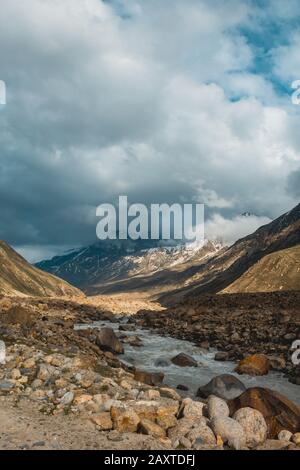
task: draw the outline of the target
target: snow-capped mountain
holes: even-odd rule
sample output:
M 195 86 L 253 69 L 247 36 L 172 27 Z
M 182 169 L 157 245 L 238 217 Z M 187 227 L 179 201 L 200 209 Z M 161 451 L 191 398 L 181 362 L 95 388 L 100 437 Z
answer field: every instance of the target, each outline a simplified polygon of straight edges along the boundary
M 37 263 L 38 268 L 56 275 L 79 287 L 88 293 L 96 294 L 118 289 L 119 285 L 122 289 L 122 284 L 134 280 L 134 285 L 143 284 L 145 279 L 163 272 L 177 273 L 193 266 L 198 265 L 217 253 L 223 246 L 217 242 L 207 241 L 203 244 L 196 243 L 168 246 L 162 246 L 161 241 L 143 240 L 134 241 L 128 240 L 114 240 L 112 241 L 101 241 L 91 246 L 69 252 L 62 256 L 58 256 L 50 260 Z

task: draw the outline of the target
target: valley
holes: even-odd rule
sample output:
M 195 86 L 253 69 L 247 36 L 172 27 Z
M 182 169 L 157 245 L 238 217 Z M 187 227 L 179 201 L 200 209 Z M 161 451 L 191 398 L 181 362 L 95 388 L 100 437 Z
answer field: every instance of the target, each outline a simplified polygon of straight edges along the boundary
M 299 449 L 300 415 L 300 366 L 293 362 L 292 346 L 300 337 L 299 235 L 300 205 L 291 211 L 227 248 L 219 243 L 208 241 L 203 245 L 162 247 L 150 245 L 111 244 L 94 246 L 40 263 L 34 268 L 5 243 L 1 241 L 0 296 L 0 419 L 5 425 L 0 433 L 0 449 L 137 449 L 252 450 Z M 84 287 L 83 291 L 69 284 L 72 279 Z
M 177 448 L 210 449 L 245 448 L 296 449 L 300 422 L 299 395 L 299 369 L 291 364 L 290 344 L 299 333 L 299 295 L 279 294 L 253 295 L 249 294 L 208 296 L 200 301 L 178 306 L 172 310 L 128 312 L 124 315 L 93 304 L 73 299 L 3 297 L 0 301 L 1 320 L 0 335 L 6 346 L 6 362 L 0 366 L 0 418 L 5 425 L 0 434 L 0 448 L 39 449 L 173 449 Z M 207 395 L 199 396 L 199 390 L 205 389 L 212 379 L 221 381 L 235 380 L 234 388 L 215 384 L 212 391 L 222 403 L 233 406 L 235 397 L 242 393 L 268 390 L 269 398 L 260 397 L 252 406 L 264 414 L 267 425 L 255 442 L 247 442 L 244 433 L 235 443 L 213 434 L 210 426 L 211 400 Z M 235 372 L 236 366 L 243 357 L 250 357 L 255 353 L 267 359 L 268 371 L 256 371 L 240 375 Z M 287 427 L 295 436 L 291 441 L 277 440 L 278 433 Z M 263 410 L 267 403 L 272 400 L 272 426 L 268 413 Z M 173 362 L 178 355 L 187 362 Z

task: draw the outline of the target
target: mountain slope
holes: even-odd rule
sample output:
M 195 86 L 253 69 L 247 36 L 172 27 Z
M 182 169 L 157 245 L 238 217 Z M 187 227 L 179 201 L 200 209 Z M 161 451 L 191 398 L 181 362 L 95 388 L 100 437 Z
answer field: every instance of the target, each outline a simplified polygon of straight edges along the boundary
M 179 301 L 186 296 L 221 292 L 236 281 L 259 261 L 267 255 L 296 246 L 300 244 L 300 204 L 292 210 L 266 225 L 261 227 L 252 234 L 239 240 L 229 248 L 224 248 L 219 244 L 207 241 L 204 246 L 193 245 L 189 246 L 161 247 L 159 241 L 141 240 L 134 242 L 130 240 L 101 242 L 86 248 L 37 264 L 42 269 L 57 275 L 78 286 L 91 295 L 127 292 L 143 292 L 164 303 L 173 303 Z M 296 276 L 295 283 L 297 289 L 298 281 Z
M 181 272 L 185 270 L 188 278 L 196 265 L 214 255 L 221 249 L 221 245 L 217 243 L 207 242 L 204 246 L 195 244 L 168 247 L 160 246 L 160 241 L 143 240 L 135 241 L 128 240 L 124 241 L 111 241 L 99 242 L 94 245 L 37 264 L 39 268 L 63 278 L 92 295 L 154 289 L 160 291 L 176 287 L 176 279 L 181 280 Z
M 256 263 L 238 279 L 232 284 L 225 289 L 222 293 L 261 292 L 290 291 L 300 290 L 300 245 L 283 250 L 267 255 Z
M 252 234 L 239 240 L 232 246 L 226 250 L 224 250 L 209 260 L 204 265 L 200 266 L 196 273 L 187 280 L 184 287 L 176 290 L 170 295 L 161 297 L 161 300 L 168 303 L 176 302 L 186 296 L 192 296 L 204 293 L 215 293 L 223 290 L 239 278 L 249 269 L 262 258 L 267 255 L 300 244 L 300 203 L 294 209 L 285 214 L 268 224 L 261 227 Z
M 4 295 L 21 296 L 44 296 L 48 297 L 65 296 L 79 296 L 83 294 L 80 291 L 64 281 L 42 271 L 32 266 L 9 246 L 4 241 L 0 241 L 0 294 Z

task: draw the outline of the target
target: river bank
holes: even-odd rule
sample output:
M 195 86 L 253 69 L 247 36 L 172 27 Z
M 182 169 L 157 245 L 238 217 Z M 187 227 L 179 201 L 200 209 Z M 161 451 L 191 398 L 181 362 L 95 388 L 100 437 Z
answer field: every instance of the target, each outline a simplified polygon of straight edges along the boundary
M 165 338 L 154 336 L 146 330 L 137 330 L 134 317 L 122 318 L 93 306 L 64 300 L 42 299 L 4 299 L 0 301 L 0 338 L 6 344 L 6 362 L 0 366 L 0 410 L 1 422 L 8 424 L 1 428 L 0 448 L 55 448 L 55 428 L 59 430 L 59 448 L 132 449 L 163 449 L 190 448 L 202 450 L 209 449 L 224 449 L 297 448 L 300 412 L 288 399 L 283 401 L 275 392 L 262 392 L 258 389 L 261 405 L 273 402 L 272 415 L 265 418 L 260 411 L 251 410 L 246 416 L 239 416 L 240 408 L 246 407 L 233 400 L 218 399 L 217 404 L 209 397 L 196 398 L 194 389 L 189 397 L 185 390 L 176 389 L 169 379 L 167 366 L 156 364 L 154 372 L 148 369 L 144 359 L 151 361 L 160 353 L 156 349 L 163 340 L 170 356 L 188 344 L 167 343 Z M 199 362 L 196 375 L 198 385 L 203 385 L 218 372 L 210 368 L 209 364 L 201 369 L 201 361 L 216 362 L 201 352 L 201 359 L 192 350 Z M 291 428 L 289 439 L 278 439 L 278 433 L 284 428 Z M 252 399 L 245 386 L 235 382 L 246 394 L 246 399 Z M 131 360 L 134 353 L 143 360 L 134 365 Z M 182 379 L 188 372 L 187 368 L 178 369 Z M 283 427 L 279 418 L 284 408 L 285 418 Z M 81 429 L 83 438 L 76 437 L 75 429 Z M 100 322 L 97 329 L 93 328 L 95 322 Z M 252 430 L 249 437 L 248 428 L 249 422 Z M 253 429 L 260 429 L 254 436 Z M 137 323 L 143 317 L 137 316 Z
M 217 360 L 236 362 L 251 354 L 264 354 L 274 359 L 271 363 L 271 369 L 284 373 L 292 383 L 300 385 L 300 367 L 292 363 L 292 357 L 291 348 L 294 341 L 300 338 L 300 292 L 283 293 L 245 294 L 204 295 L 194 299 L 190 299 L 163 311 L 156 312 L 144 310 L 131 320 L 137 327 L 151 329 L 161 334 L 188 341 L 206 350 L 215 349 L 222 353 L 217 356 Z

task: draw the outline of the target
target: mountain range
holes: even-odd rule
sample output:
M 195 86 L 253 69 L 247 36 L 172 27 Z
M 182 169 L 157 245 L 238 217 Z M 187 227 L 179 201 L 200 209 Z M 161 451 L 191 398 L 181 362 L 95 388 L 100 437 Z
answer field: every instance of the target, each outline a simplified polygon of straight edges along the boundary
M 290 290 L 300 289 L 299 274 L 299 252 L 298 247 L 300 243 L 300 203 L 295 208 L 260 228 L 253 233 L 239 240 L 230 247 L 225 247 L 218 243 L 209 240 L 203 246 L 195 244 L 169 247 L 159 246 L 159 242 L 143 241 L 122 241 L 100 242 L 91 246 L 48 261 L 41 262 L 36 266 L 65 279 L 92 295 L 125 292 L 142 291 L 163 301 L 176 301 L 187 295 L 198 295 L 202 293 Z
M 71 251 L 62 256 L 57 256 L 50 260 L 40 262 L 33 267 L 4 242 L 0 242 L 0 294 L 9 295 L 62 296 L 74 296 L 83 295 L 79 288 L 88 295 L 138 293 L 166 304 L 174 303 L 188 297 L 209 293 L 267 292 L 285 290 L 300 290 L 300 203 L 295 208 L 228 247 L 214 241 L 207 241 L 203 244 L 198 244 L 163 246 L 161 241 L 143 240 L 122 240 L 102 241 L 87 247 Z
M 192 270 L 216 254 L 223 246 L 218 242 L 206 242 L 202 245 L 197 243 L 184 245 L 162 246 L 160 241 L 142 240 L 136 241 L 128 240 L 101 241 L 88 247 L 68 253 L 64 256 L 55 257 L 51 260 L 38 263 L 37 267 L 64 279 L 83 290 L 90 295 L 138 290 L 142 289 L 144 285 L 148 291 L 147 280 L 151 285 L 151 289 L 157 290 L 157 285 L 161 284 L 161 279 L 165 279 L 170 286 L 174 285 L 175 280 L 184 271 Z M 157 291 L 161 291 L 159 285 Z

